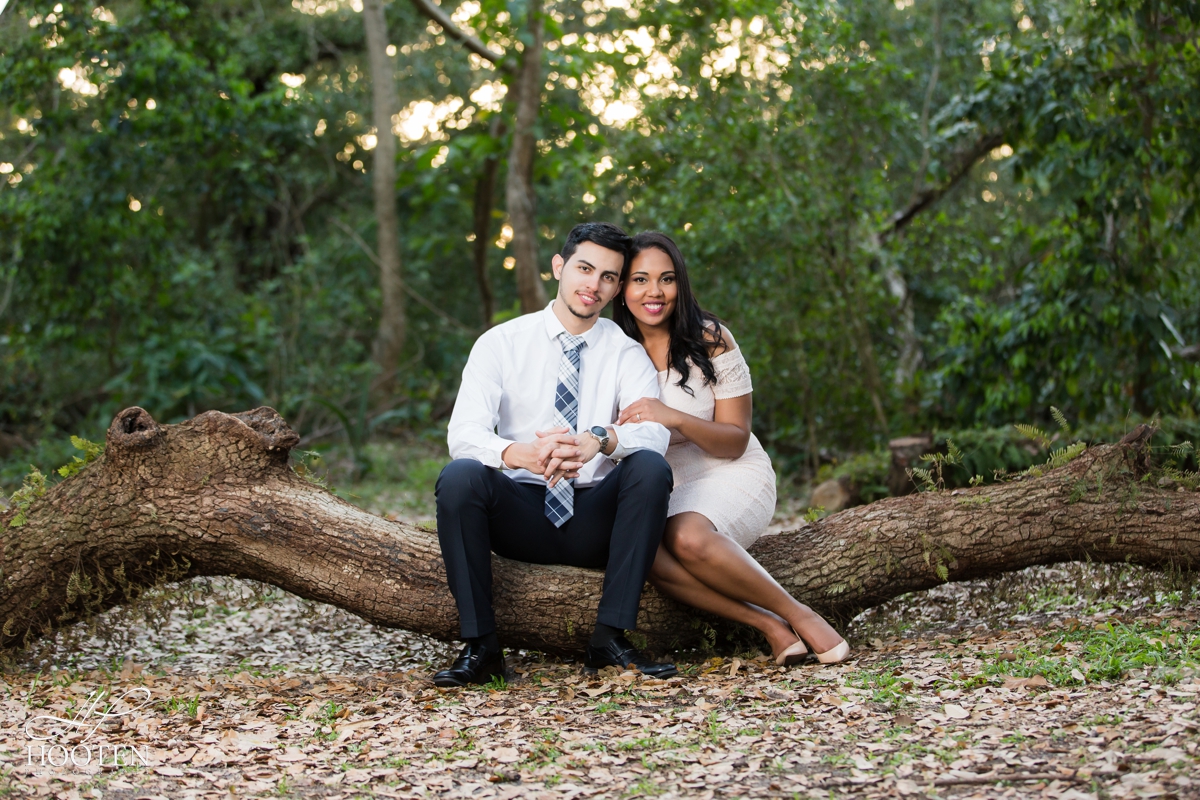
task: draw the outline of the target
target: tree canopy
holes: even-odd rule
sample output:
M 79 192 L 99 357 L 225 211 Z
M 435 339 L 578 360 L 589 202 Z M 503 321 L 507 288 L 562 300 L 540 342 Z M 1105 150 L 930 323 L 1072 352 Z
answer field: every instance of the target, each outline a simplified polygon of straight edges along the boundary
M 1199 381 L 1200 267 L 1196 244 L 1200 3 L 1115 0 L 953 3 L 944 0 L 652 3 L 637 0 L 527 3 L 473 0 L 454 6 L 397 0 L 383 4 L 396 97 L 390 132 L 373 125 L 370 62 L 359 0 L 52 2 L 14 2 L 0 17 L 0 425 L 15 430 L 103 428 L 117 409 L 138 404 L 166 422 L 211 409 L 273 405 L 303 433 L 336 423 L 425 424 L 447 414 L 470 343 L 486 326 L 521 312 L 517 274 L 537 275 L 552 296 L 548 261 L 572 223 L 591 218 L 670 233 L 681 244 L 702 303 L 729 323 L 755 374 L 755 431 L 786 464 L 815 464 L 823 450 L 865 449 L 907 430 L 1044 420 L 1052 405 L 1081 422 L 1170 413 L 1194 416 Z M 407 332 L 395 383 L 384 398 L 370 395 L 381 300 L 371 179 L 380 136 L 396 137 L 395 191 Z M 508 170 L 517 115 L 516 90 L 526 51 L 539 54 L 532 178 L 535 229 L 511 216 L 498 168 Z M 528 228 L 535 261 L 513 249 Z M 530 14 L 537 14 L 543 47 L 535 49 Z

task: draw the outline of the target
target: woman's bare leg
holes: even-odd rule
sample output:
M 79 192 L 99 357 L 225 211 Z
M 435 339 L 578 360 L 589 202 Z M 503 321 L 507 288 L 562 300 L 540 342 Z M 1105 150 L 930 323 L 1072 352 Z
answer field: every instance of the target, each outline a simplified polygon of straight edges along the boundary
M 761 607 L 783 618 L 817 653 L 826 652 L 841 643 L 842 637 L 819 615 L 793 598 L 737 543 L 719 532 L 708 518 L 696 512 L 685 512 L 669 518 L 664 534 L 663 544 L 667 550 L 685 570 L 713 591 L 732 600 Z
M 708 587 L 684 568 L 664 547 L 660 545 L 649 576 L 649 581 L 664 594 L 688 605 L 758 629 L 767 639 L 772 649 L 773 657 L 795 642 L 795 637 L 786 621 L 778 616 L 755 605 L 735 600 Z

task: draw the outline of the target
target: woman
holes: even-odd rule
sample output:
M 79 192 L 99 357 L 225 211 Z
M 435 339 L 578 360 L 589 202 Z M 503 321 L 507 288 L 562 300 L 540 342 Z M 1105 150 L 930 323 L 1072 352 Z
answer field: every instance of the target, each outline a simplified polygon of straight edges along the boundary
M 750 430 L 752 389 L 749 371 L 733 337 L 714 316 L 702 310 L 691 291 L 684 260 L 674 241 L 660 232 L 645 232 L 634 237 L 633 256 L 623 276 L 623 290 L 615 299 L 613 317 L 628 335 L 641 343 L 658 369 L 663 401 L 644 397 L 622 411 L 618 424 L 654 420 L 673 431 L 667 458 L 676 476 L 667 525 L 649 580 L 664 593 L 692 606 L 755 627 L 766 636 L 777 664 L 789 665 L 804 659 L 807 640 L 823 663 L 841 662 L 849 655 L 848 645 L 824 619 L 789 595 L 744 549 L 765 532 L 775 507 L 775 476 L 768 456 Z

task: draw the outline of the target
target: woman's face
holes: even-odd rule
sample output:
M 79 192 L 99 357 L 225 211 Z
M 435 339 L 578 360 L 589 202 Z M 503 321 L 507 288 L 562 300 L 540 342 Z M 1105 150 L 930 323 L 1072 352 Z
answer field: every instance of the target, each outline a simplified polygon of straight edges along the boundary
M 666 324 L 673 313 L 678 293 L 675 270 L 670 257 L 659 249 L 653 247 L 645 249 L 633 259 L 624 291 L 624 300 L 629 310 L 642 327 L 656 327 Z

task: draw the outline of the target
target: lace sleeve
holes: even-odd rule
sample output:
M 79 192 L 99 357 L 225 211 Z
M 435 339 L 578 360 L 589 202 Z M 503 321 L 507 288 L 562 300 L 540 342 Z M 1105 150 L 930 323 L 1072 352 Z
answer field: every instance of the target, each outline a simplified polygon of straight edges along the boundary
M 753 390 L 750 372 L 739 348 L 725 352 L 711 360 L 716 374 L 716 383 L 714 387 L 714 395 L 716 399 L 727 399 L 751 394 Z

